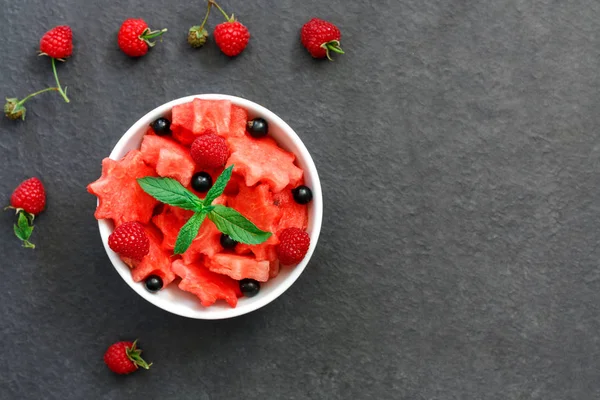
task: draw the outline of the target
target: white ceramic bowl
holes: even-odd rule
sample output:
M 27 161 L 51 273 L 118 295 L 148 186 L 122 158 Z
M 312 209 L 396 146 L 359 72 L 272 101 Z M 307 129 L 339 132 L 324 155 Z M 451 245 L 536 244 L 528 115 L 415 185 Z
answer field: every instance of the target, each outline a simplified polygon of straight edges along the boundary
M 222 300 L 209 307 L 203 307 L 197 297 L 181 290 L 174 283 L 154 295 L 145 289 L 143 282 L 137 283 L 133 281 L 129 267 L 108 247 L 108 238 L 114 228 L 112 222 L 105 220 L 98 220 L 101 237 L 108 256 L 118 273 L 129 286 L 142 297 L 154 305 L 174 314 L 197 319 L 225 319 L 245 314 L 261 308 L 277 298 L 295 282 L 306 267 L 315 249 L 321 229 L 323 208 L 321 187 L 317 171 L 311 156 L 301 140 L 291 127 L 275 114 L 267 109 L 251 101 L 232 96 L 216 94 L 204 94 L 177 99 L 156 108 L 137 121 L 120 139 L 110 155 L 110 159 L 119 160 L 130 150 L 139 148 L 143 137 L 150 123 L 161 116 L 169 117 L 173 106 L 191 101 L 195 98 L 214 100 L 227 100 L 247 110 L 250 118 L 261 117 L 269 122 L 269 133 L 281 147 L 296 154 L 298 165 L 303 169 L 306 185 L 312 189 L 314 199 L 309 205 L 309 221 L 307 230 L 311 240 L 309 251 L 301 263 L 294 267 L 282 267 L 279 276 L 261 285 L 261 290 L 257 296 L 251 298 L 241 297 L 236 308 L 232 308 Z

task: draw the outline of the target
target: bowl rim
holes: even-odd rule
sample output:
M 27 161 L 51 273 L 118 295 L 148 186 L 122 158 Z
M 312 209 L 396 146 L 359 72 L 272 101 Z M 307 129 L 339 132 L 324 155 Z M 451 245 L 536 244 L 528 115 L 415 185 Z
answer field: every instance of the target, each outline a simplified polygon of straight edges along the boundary
M 208 100 L 228 100 L 254 114 L 260 115 L 272 124 L 277 125 L 292 142 L 297 149 L 296 157 L 302 159 L 305 166 L 304 174 L 310 177 L 313 195 L 312 208 L 312 228 L 308 232 L 311 239 L 311 243 L 308 251 L 302 262 L 295 266 L 289 276 L 279 283 L 267 294 L 242 307 L 212 309 L 208 307 L 197 310 L 178 307 L 176 303 L 159 297 L 149 292 L 138 282 L 133 281 L 129 268 L 108 246 L 108 237 L 113 230 L 112 223 L 105 219 L 98 220 L 99 229 L 105 250 L 114 268 L 131 289 L 147 301 L 159 308 L 176 315 L 194 319 L 208 320 L 227 319 L 243 315 L 259 309 L 270 303 L 280 296 L 293 285 L 305 269 L 313 254 L 318 241 L 322 225 L 323 205 L 321 184 L 315 164 L 305 145 L 297 134 L 286 122 L 273 112 L 258 103 L 236 96 L 221 94 L 210 93 L 186 96 L 165 103 L 148 112 L 134 123 L 118 141 L 108 157 L 114 160 L 119 160 L 122 151 L 139 131 L 148 127 L 150 123 L 157 118 L 170 112 L 174 106 L 192 101 L 197 98 Z

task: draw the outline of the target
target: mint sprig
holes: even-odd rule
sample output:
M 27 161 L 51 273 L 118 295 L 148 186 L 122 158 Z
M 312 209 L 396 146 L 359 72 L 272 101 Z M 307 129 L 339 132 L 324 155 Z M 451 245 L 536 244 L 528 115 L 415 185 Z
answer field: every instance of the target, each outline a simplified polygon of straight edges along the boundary
M 272 234 L 261 230 L 237 211 L 231 208 L 221 205 L 215 205 L 213 210 L 208 214 L 208 218 L 213 222 L 220 231 L 227 234 L 234 240 L 241 243 L 250 244 L 259 244 L 265 242 Z
M 201 210 L 203 204 L 201 200 L 191 192 L 184 187 L 176 180 L 169 178 L 146 177 L 138 179 L 138 183 L 144 191 L 159 201 L 163 203 L 187 210 Z
M 247 244 L 259 244 L 265 242 L 272 234 L 260 229 L 245 217 L 234 209 L 221 205 L 212 205 L 213 201 L 223 193 L 232 175 L 233 165 L 223 171 L 207 194 L 204 201 L 181 185 L 178 181 L 168 178 L 147 177 L 138 179 L 139 186 L 151 196 L 163 203 L 180 208 L 194 211 L 194 215 L 186 222 L 179 232 L 174 251 L 175 254 L 182 254 L 189 248 L 192 242 L 196 237 L 206 217 L 213 222 L 219 231 L 230 236 L 235 241 Z

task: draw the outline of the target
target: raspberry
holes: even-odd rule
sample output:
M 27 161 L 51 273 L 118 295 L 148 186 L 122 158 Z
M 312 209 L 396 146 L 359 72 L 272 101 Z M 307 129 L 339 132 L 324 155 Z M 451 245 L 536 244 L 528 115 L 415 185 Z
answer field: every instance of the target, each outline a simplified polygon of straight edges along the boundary
M 115 373 L 125 375 L 136 371 L 140 367 L 147 369 L 153 364 L 149 364 L 140 357 L 143 350 L 136 348 L 136 342 L 138 341 L 130 342 L 123 341 L 115 343 L 108 348 L 104 355 L 104 361 L 110 370 Z
M 225 22 L 216 26 L 213 33 L 216 43 L 223 53 L 231 57 L 239 55 L 246 47 L 249 41 L 250 37 L 249 31 L 244 25 L 237 21 Z
M 314 58 L 324 58 L 326 57 L 331 60 L 330 51 L 342 54 L 344 53 L 340 46 L 341 32 L 334 24 L 317 18 L 313 18 L 302 27 L 301 32 L 301 41 L 304 46 Z
M 220 168 L 224 166 L 229 155 L 229 150 L 225 139 L 213 133 L 208 133 L 200 136 L 192 142 L 190 153 L 192 158 L 200 168 Z
M 45 33 L 40 42 L 40 49 L 41 53 L 57 59 L 64 59 L 72 55 L 73 47 L 72 39 L 73 37 L 71 28 L 67 26 L 58 26 Z
M 10 201 L 11 207 L 18 209 L 22 209 L 26 212 L 35 215 L 39 214 L 45 209 L 46 199 L 46 195 L 44 187 L 41 181 L 37 178 L 33 177 L 22 182 L 12 193 Z
M 144 227 L 140 222 L 127 222 L 117 227 L 109 237 L 108 243 L 111 249 L 123 257 L 130 258 L 136 260 L 140 260 L 149 253 L 150 243 Z
M 278 235 L 279 243 L 277 250 L 280 263 L 284 265 L 291 265 L 299 263 L 305 256 L 310 246 L 310 238 L 307 232 L 298 228 L 288 228 L 283 230 Z
M 156 44 L 150 40 L 160 36 L 168 30 L 164 29 L 159 31 L 151 31 L 147 24 L 143 19 L 126 19 L 120 27 L 118 34 L 118 46 L 126 55 L 133 57 L 139 57 L 145 55 L 150 47 L 152 47 Z

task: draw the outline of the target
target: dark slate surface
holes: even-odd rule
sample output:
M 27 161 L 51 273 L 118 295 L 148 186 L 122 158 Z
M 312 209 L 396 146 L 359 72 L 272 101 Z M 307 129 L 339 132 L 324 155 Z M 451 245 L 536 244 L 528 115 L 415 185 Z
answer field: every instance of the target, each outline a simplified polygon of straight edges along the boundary
M 231 60 L 220 54 L 213 43 L 197 52 L 185 44 L 186 28 L 202 19 L 202 1 L 62 1 L 23 0 L 3 3 L 0 12 L 1 95 L 21 96 L 52 83 L 49 60 L 35 56 L 39 37 L 54 24 L 71 24 L 76 36 L 76 55 L 58 70 L 73 100 L 68 106 L 55 94 L 30 102 L 27 122 L 0 121 L 0 203 L 7 204 L 11 190 L 24 178 L 38 174 L 47 185 L 49 206 L 36 225 L 36 251 L 21 249 L 12 234 L 12 215 L 0 213 L 1 266 L 0 295 L 1 344 L 0 389 L 1 399 L 235 399 L 597 399 L 600 395 L 600 259 L 599 212 L 600 5 L 594 0 L 485 0 L 321 1 L 272 0 L 259 2 L 223 1 L 252 31 L 251 45 L 241 57 Z M 84 188 L 100 174 L 100 161 L 135 120 L 159 104 L 184 95 L 210 92 L 249 97 L 273 110 L 298 131 L 315 159 L 324 186 L 325 214 L 321 240 L 309 269 L 283 297 L 257 313 L 227 321 L 209 322 L 184 319 L 159 310 L 136 295 L 116 274 L 103 251 L 93 215 L 95 200 Z M 341 26 L 346 54 L 334 63 L 312 61 L 299 44 L 298 29 L 311 15 L 331 19 Z M 125 17 L 143 17 L 154 27 L 171 29 L 149 56 L 136 61 L 126 58 L 115 46 L 116 29 Z M 113 376 L 102 364 L 102 353 L 112 341 L 139 337 L 153 368 L 125 378 Z

